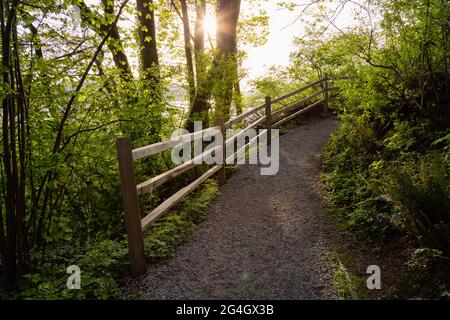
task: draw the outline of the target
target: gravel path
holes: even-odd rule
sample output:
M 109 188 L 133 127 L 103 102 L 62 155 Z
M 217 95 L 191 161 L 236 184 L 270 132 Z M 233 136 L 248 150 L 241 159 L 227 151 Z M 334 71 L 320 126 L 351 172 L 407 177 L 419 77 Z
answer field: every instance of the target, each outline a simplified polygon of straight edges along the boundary
M 280 138 L 280 170 L 276 176 L 260 176 L 260 167 L 253 165 L 241 165 L 221 189 L 221 194 L 210 208 L 206 220 L 199 225 L 188 244 L 181 247 L 174 258 L 158 264 L 148 266 L 147 274 L 135 282 L 140 299 L 325 299 L 334 297 L 330 283 L 332 269 L 325 256 L 329 250 L 328 233 L 324 215 L 324 205 L 319 184 L 320 154 L 321 148 L 337 122 L 334 118 L 322 118 L 300 126 Z

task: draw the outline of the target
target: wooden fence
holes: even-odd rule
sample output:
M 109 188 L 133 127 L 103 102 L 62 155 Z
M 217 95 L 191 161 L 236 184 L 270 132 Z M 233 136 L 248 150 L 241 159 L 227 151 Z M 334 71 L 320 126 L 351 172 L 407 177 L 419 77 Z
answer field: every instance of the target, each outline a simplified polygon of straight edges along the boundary
M 143 233 L 160 217 L 209 178 L 216 174 L 219 185 L 223 185 L 226 179 L 225 172 L 225 167 L 227 163 L 233 162 L 237 155 L 244 151 L 246 147 L 252 144 L 261 134 L 255 137 L 226 159 L 226 147 L 236 139 L 248 129 L 260 127 L 267 129 L 267 141 L 271 142 L 270 130 L 278 127 L 317 106 L 322 105 L 325 113 L 328 109 L 329 80 L 326 75 L 324 78 L 275 99 L 267 96 L 264 104 L 248 110 L 225 123 L 223 118 L 217 118 L 215 126 L 201 131 L 179 136 L 168 141 L 158 143 L 136 149 L 132 149 L 130 138 L 118 138 L 116 142 L 117 145 L 122 194 L 128 240 L 129 254 L 132 276 L 138 276 L 144 274 L 146 262 L 144 251 Z M 185 141 L 193 141 L 212 134 L 218 130 L 222 133 L 223 140 L 221 145 L 202 153 L 191 160 L 137 185 L 134 170 L 134 161 L 166 151 Z M 156 188 L 176 177 L 196 167 L 200 160 L 215 152 L 222 153 L 223 165 L 214 165 L 197 179 L 171 196 L 142 219 L 140 213 L 138 197 L 150 192 Z M 273 106 L 306 90 L 320 85 L 320 90 L 309 96 L 274 111 Z M 265 113 L 225 142 L 225 131 L 234 125 L 259 114 L 263 109 Z

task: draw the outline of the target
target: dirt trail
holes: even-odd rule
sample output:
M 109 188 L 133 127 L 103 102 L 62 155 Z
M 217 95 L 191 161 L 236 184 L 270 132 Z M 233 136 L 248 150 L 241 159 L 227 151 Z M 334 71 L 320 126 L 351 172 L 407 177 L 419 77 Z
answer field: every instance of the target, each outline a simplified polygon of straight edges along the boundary
M 209 209 L 206 220 L 199 225 L 188 244 L 181 247 L 174 258 L 148 267 L 147 274 L 130 285 L 129 289 L 137 290 L 140 299 L 324 299 L 334 297 L 330 283 L 331 267 L 326 255 L 329 250 L 327 230 L 324 214 L 324 205 L 319 184 L 320 154 L 323 145 L 337 122 L 334 118 L 322 118 L 300 126 L 280 137 L 280 170 L 276 176 L 260 176 L 260 167 L 253 165 L 241 165 L 223 187 L 220 195 Z

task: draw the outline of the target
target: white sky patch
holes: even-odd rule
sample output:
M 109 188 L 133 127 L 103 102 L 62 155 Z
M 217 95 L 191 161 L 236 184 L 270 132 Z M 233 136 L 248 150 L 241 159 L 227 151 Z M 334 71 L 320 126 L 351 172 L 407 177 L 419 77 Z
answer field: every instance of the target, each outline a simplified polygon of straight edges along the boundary
M 262 8 L 266 10 L 269 17 L 269 33 L 267 41 L 265 45 L 257 47 L 246 45 L 241 48 L 247 52 L 248 57 L 242 66 L 247 70 L 248 76 L 242 83 L 243 90 L 248 87 L 248 82 L 267 73 L 270 67 L 274 65 L 287 66 L 289 63 L 289 56 L 294 48 L 292 44 L 294 37 L 302 35 L 302 27 L 298 24 L 288 27 L 281 31 L 281 29 L 287 25 L 287 22 L 291 21 L 299 14 L 294 11 L 290 11 L 286 9 L 279 9 L 276 1 L 270 1 L 262 5 Z M 246 6 L 244 0 L 242 10 L 252 10 Z
M 251 81 L 268 73 L 271 66 L 287 67 L 290 62 L 290 55 L 295 49 L 293 42 L 295 37 L 301 37 L 305 31 L 305 22 L 298 18 L 303 7 L 298 7 L 292 11 L 278 6 L 279 1 L 275 1 L 269 0 L 261 4 L 261 8 L 266 10 L 269 17 L 269 36 L 265 45 L 257 47 L 246 45 L 239 47 L 248 52 L 248 57 L 243 65 L 247 72 L 248 76 L 242 81 L 241 85 L 244 92 L 249 90 Z M 355 6 L 348 2 L 335 20 L 336 25 L 340 28 L 348 27 L 355 24 L 351 11 Z M 329 8 L 334 9 L 344 2 L 342 1 L 333 1 L 324 5 Z M 243 0 L 241 11 L 253 9 Z M 305 4 L 309 2 L 308 0 L 299 0 L 298 4 Z M 307 19 L 308 15 L 306 11 L 302 17 Z M 331 25 L 329 31 L 335 29 Z

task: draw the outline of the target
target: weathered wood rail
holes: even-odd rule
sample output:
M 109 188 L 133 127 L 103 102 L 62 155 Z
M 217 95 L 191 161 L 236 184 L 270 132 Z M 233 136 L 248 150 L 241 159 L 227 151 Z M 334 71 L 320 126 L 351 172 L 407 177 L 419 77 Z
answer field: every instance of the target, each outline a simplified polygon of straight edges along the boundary
M 146 261 L 144 251 L 143 233 L 159 218 L 209 178 L 217 174 L 218 184 L 223 185 L 226 179 L 225 166 L 236 159 L 236 157 L 257 139 L 261 134 L 248 141 L 244 146 L 226 158 L 226 147 L 247 130 L 259 127 L 267 129 L 267 141 L 271 142 L 270 130 L 278 127 L 317 106 L 322 105 L 325 113 L 328 109 L 329 78 L 325 77 L 278 98 L 266 97 L 264 104 L 248 110 L 225 123 L 223 118 L 217 118 L 215 126 L 204 130 L 179 136 L 170 140 L 134 149 L 129 138 L 118 138 L 116 142 L 118 155 L 122 194 L 128 240 L 129 254 L 132 276 L 142 275 L 145 271 Z M 160 153 L 173 148 L 182 142 L 197 140 L 219 131 L 222 133 L 223 140 L 221 145 L 209 150 L 182 164 L 144 182 L 137 184 L 134 169 L 134 161 Z M 194 181 L 171 196 L 143 218 L 141 216 L 138 198 L 180 175 L 196 167 L 201 159 L 215 152 L 222 153 L 223 164 L 213 166 Z M 264 109 L 264 115 L 250 124 L 226 141 L 224 131 L 256 114 Z M 320 86 L 320 90 L 310 95 L 279 109 L 273 110 L 274 105 L 316 86 Z

